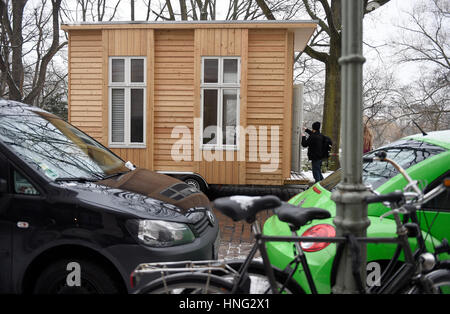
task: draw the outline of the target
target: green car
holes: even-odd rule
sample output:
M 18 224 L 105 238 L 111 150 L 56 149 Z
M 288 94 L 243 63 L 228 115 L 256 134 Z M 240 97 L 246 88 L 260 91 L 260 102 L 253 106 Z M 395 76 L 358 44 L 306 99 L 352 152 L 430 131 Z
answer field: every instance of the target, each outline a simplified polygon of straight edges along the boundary
M 376 151 L 384 149 L 387 153 L 387 157 L 392 159 L 404 168 L 413 180 L 418 180 L 426 192 L 439 184 L 444 177 L 450 176 L 450 130 L 417 135 L 409 136 L 374 151 L 367 153 L 365 157 L 374 157 Z M 332 192 L 340 181 L 341 177 L 341 170 L 337 170 L 322 181 L 292 198 L 289 203 L 303 207 L 318 207 L 328 210 L 333 218 L 313 222 L 298 231 L 298 236 L 335 236 L 335 228 L 332 220 L 336 213 L 336 205 L 331 199 Z M 427 249 L 433 252 L 433 248 L 441 242 L 443 238 L 450 239 L 450 201 L 448 193 L 443 193 L 424 206 L 423 210 L 418 212 L 421 228 L 427 243 Z M 330 276 L 332 265 L 336 250 L 336 245 L 328 243 L 302 243 L 302 247 L 305 252 L 318 293 L 326 294 L 331 292 L 330 281 Z M 376 161 L 363 164 L 363 182 L 377 192 L 384 194 L 402 189 L 406 184 L 406 180 L 388 163 Z M 395 237 L 396 226 L 391 216 L 381 220 L 380 216 L 386 212 L 387 208 L 382 204 L 369 204 L 368 213 L 370 224 L 366 234 L 370 237 Z M 367 249 L 368 275 L 371 265 L 378 265 L 381 270 L 386 266 L 393 255 L 396 247 L 394 244 L 368 244 Z M 267 249 L 271 263 L 281 269 L 285 268 L 294 257 L 292 243 L 274 242 L 268 242 Z M 276 216 L 271 216 L 264 225 L 263 234 L 270 236 L 290 236 L 291 232 L 287 224 L 279 220 Z M 300 284 L 305 293 L 310 293 L 305 274 L 300 268 L 294 275 L 295 280 Z M 440 258 L 450 258 L 441 254 Z

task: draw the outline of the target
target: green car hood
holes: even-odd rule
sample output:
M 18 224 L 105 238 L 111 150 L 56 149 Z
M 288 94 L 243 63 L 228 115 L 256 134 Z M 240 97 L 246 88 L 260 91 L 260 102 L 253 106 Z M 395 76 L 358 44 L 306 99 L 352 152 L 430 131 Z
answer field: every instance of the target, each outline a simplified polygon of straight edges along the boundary
M 414 180 L 420 179 L 424 183 L 430 183 L 444 173 L 450 170 L 450 150 L 447 151 L 426 159 L 407 169 L 407 172 L 411 177 Z M 289 200 L 289 203 L 302 207 L 318 207 L 328 210 L 334 218 L 336 211 L 336 204 L 331 199 L 332 193 L 321 186 L 320 181 L 307 190 L 295 196 Z M 406 179 L 400 174 L 398 174 L 386 182 L 375 190 L 381 194 L 384 194 L 402 189 L 407 183 Z M 380 216 L 386 212 L 387 208 L 383 205 L 378 203 L 379 204 L 370 204 L 368 207 L 368 216 Z

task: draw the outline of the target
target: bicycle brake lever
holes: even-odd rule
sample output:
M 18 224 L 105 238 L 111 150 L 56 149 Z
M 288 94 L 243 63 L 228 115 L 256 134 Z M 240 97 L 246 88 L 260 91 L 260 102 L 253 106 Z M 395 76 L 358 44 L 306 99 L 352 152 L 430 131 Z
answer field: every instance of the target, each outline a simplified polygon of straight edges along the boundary
M 387 217 L 396 213 L 399 214 L 406 214 L 408 213 L 406 209 L 402 208 L 398 208 L 391 210 L 387 212 L 380 216 L 380 221 L 381 221 L 386 217 Z

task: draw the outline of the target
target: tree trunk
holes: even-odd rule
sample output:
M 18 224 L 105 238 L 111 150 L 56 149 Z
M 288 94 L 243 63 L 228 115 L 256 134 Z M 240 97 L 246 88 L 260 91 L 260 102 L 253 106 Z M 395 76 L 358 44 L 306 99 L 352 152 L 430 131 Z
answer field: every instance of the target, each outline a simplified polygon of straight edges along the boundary
M 341 69 L 339 63 L 339 59 L 341 56 L 341 35 L 337 32 L 342 29 L 341 8 L 341 0 L 331 1 L 331 14 L 334 27 L 330 29 L 329 55 L 327 59 L 326 67 L 324 99 L 322 131 L 325 135 L 329 136 L 333 142 L 331 154 L 328 166 L 330 170 L 336 170 L 340 168 L 339 155 L 340 141 L 341 119 Z
M 39 74 L 37 82 L 30 92 L 23 100 L 24 103 L 32 104 L 43 88 L 45 83 L 47 68 L 50 62 L 56 53 L 63 47 L 68 43 L 66 42 L 59 44 L 59 14 L 62 0 L 52 0 L 52 17 L 53 31 L 52 29 L 53 38 L 52 43 L 46 53 L 41 60 L 41 64 L 39 68 Z
M 23 41 L 22 34 L 23 14 L 24 10 L 27 0 L 12 1 L 12 24 L 13 22 L 11 44 L 12 48 L 12 73 L 11 73 L 14 84 L 14 87 L 10 86 L 10 99 L 19 101 L 22 100 L 22 92 L 24 76 L 24 70 L 22 58 L 22 53 Z
M 170 18 L 168 19 L 172 20 L 175 20 L 175 16 L 171 2 L 171 0 L 166 0 L 166 3 L 165 1 L 169 14 Z
M 133 0 L 130 1 L 131 17 L 131 21 L 134 21 L 135 19 L 135 1 Z
M 181 16 L 182 21 L 183 20 L 187 20 L 188 18 L 187 9 L 186 0 L 179 0 Z
M 331 154 L 328 166 L 329 170 L 337 170 L 340 166 L 339 159 L 340 135 L 341 111 L 341 78 L 340 67 L 338 60 L 340 56 L 340 45 L 335 43 L 336 46 L 330 46 L 330 55 L 326 64 L 325 94 L 324 101 L 323 112 L 322 133 L 330 137 L 333 143 Z
M 256 0 L 256 2 L 262 11 L 265 17 L 269 20 L 276 20 L 276 19 L 273 14 L 271 10 L 268 6 L 264 0 Z
M 208 12 L 209 0 L 205 0 L 205 3 L 204 1 L 202 8 L 201 6 L 200 15 L 200 20 L 207 20 L 208 18 Z

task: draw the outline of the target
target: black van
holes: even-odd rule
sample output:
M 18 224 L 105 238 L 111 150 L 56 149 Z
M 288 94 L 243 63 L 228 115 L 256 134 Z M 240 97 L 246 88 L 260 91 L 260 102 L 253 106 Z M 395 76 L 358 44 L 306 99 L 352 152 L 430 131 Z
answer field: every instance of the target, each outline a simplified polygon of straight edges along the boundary
M 132 289 L 128 277 L 138 264 L 147 262 L 209 259 L 217 257 L 219 235 L 218 224 L 212 212 L 208 198 L 190 185 L 171 177 L 135 167 L 129 162 L 125 162 L 105 147 L 78 129 L 59 118 L 38 108 L 7 100 L 0 100 L 0 293 L 131 293 Z

